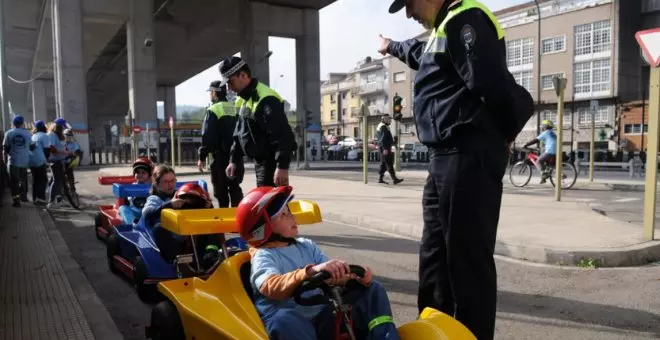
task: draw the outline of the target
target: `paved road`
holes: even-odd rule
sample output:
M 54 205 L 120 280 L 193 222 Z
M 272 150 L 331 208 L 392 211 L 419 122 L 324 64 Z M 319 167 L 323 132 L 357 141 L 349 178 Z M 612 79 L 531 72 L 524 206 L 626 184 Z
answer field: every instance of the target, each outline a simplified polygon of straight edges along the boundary
M 531 265 L 498 258 L 499 298 L 497 329 L 498 339 L 651 339 L 660 337 L 660 302 L 656 297 L 660 287 L 660 265 L 640 268 L 587 270 Z M 69 248 L 126 339 L 144 339 L 143 328 L 149 321 L 150 306 L 141 303 L 128 283 L 109 272 L 105 263 L 105 247 L 93 235 L 92 222 L 93 208 L 107 196 L 107 189 L 96 185 L 93 172 L 78 172 L 79 187 L 88 205 L 84 212 L 78 212 L 65 208 L 51 213 Z M 405 322 L 414 319 L 416 314 L 417 260 L 418 242 L 353 227 L 325 222 L 319 225 L 303 227 L 301 231 L 319 243 L 329 256 L 343 258 L 352 263 L 367 264 L 373 268 L 379 280 L 387 287 L 397 322 Z

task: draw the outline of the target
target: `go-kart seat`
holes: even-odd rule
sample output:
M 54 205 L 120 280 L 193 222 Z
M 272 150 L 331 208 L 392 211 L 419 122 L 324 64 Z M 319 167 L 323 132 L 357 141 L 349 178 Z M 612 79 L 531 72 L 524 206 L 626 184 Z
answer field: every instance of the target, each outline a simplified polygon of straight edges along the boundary
M 242 283 L 246 292 L 250 299 L 250 300 L 254 302 L 254 296 L 252 287 L 250 281 L 251 267 L 251 263 L 252 262 L 248 261 L 244 263 L 243 263 L 240 268 L 240 275 Z

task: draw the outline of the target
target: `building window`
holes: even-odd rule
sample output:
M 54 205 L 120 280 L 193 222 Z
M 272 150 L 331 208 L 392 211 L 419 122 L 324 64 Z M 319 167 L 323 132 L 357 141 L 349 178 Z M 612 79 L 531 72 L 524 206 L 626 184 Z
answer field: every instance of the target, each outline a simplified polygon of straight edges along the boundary
M 530 92 L 532 91 L 532 72 L 530 71 L 519 71 L 521 72 L 516 72 L 512 73 L 517 83 L 522 86 Z
M 405 124 L 404 127 L 404 133 L 413 133 L 415 128 L 414 124 Z
M 533 59 L 534 55 L 533 51 L 534 47 L 533 40 L 532 38 L 523 38 L 521 39 L 513 40 L 507 42 L 507 63 L 509 68 L 514 67 L 533 64 Z
M 609 109 L 607 106 L 599 107 L 598 112 L 595 112 L 594 120 L 596 124 L 603 123 L 608 123 L 608 115 Z M 578 117 L 579 124 L 584 125 L 591 123 L 591 108 L 579 108 L 578 111 Z
M 346 97 L 347 93 L 345 92 L 344 92 L 341 94 L 342 98 L 342 99 L 346 99 Z
M 557 125 L 558 117 L 557 118 L 558 115 L 556 110 L 546 110 L 541 112 L 541 120 L 550 120 L 553 124 Z M 563 120 L 563 125 L 570 125 L 571 123 L 571 114 L 564 111 Z M 536 127 L 536 124 L 534 119 L 534 127 Z
M 370 73 L 372 74 L 368 74 L 366 78 L 368 84 L 369 83 L 375 83 L 377 77 L 375 73 Z
M 589 96 L 609 94 L 611 85 L 611 70 L 610 59 L 602 59 L 604 60 L 588 61 L 574 64 L 574 91 L 576 95 Z
M 565 52 L 565 46 L 566 36 L 559 36 L 555 37 L 547 38 L 542 40 L 542 54 L 548 54 L 560 52 Z
M 359 137 L 359 127 L 354 127 L 353 130 L 353 136 L 357 138 Z
M 575 43 L 574 52 L 576 56 L 586 55 L 595 53 L 608 52 L 611 50 L 611 23 L 609 19 L 592 23 L 580 25 L 574 27 L 574 39 Z
M 398 73 L 394 73 L 393 78 L 393 82 L 395 83 L 402 82 L 406 80 L 406 73 L 404 72 L 396 72 Z
M 328 136 L 331 136 L 335 134 L 335 129 L 328 129 Z
M 565 75 L 562 73 L 555 73 L 557 74 L 542 75 L 541 80 L 542 91 L 543 90 L 554 90 L 553 78 L 557 77 L 561 78 Z
M 347 113 L 347 109 L 345 108 L 343 108 L 342 111 L 342 117 L 345 117 Z
M 335 96 L 332 94 L 331 93 L 330 98 L 331 103 L 334 103 L 335 101 Z
M 627 124 L 625 125 L 624 126 L 624 134 L 641 134 L 643 128 L 644 133 L 648 133 L 648 125 L 644 124 L 642 128 L 642 124 Z
M 332 120 L 336 120 L 337 118 L 337 114 L 336 110 L 331 110 L 330 119 Z

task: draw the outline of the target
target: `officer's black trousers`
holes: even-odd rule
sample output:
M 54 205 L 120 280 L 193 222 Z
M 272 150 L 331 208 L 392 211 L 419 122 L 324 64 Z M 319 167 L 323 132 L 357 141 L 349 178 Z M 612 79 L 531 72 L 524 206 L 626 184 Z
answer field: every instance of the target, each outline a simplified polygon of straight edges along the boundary
M 275 186 L 274 180 L 274 176 L 277 165 L 276 159 L 270 159 L 268 160 L 259 160 L 255 161 L 255 167 L 256 181 L 257 187 L 268 186 Z
M 218 200 L 220 208 L 231 207 L 229 206 L 236 207 L 243 198 L 243 193 L 240 185 L 243 180 L 245 171 L 243 163 L 236 164 L 236 168 L 234 178 L 230 179 L 227 176 L 225 170 L 229 163 L 229 156 L 224 156 L 219 154 L 215 154 L 211 166 L 211 180 L 213 185 L 214 195 L 217 200 Z
M 396 176 L 394 168 L 394 155 L 390 150 L 387 155 L 384 155 L 381 150 L 381 162 L 379 172 L 379 174 L 381 178 L 384 176 L 385 172 L 389 172 L 390 175 L 393 181 L 394 180 L 396 179 Z
M 502 178 L 506 168 L 507 155 L 504 143 L 492 138 L 467 136 L 453 148 L 441 150 L 431 149 L 429 172 L 423 192 L 423 214 L 424 226 L 420 251 L 418 305 L 420 312 L 426 307 L 433 307 L 453 316 L 471 330 L 479 340 L 493 339 L 496 309 L 496 270 L 493 257 L 502 193 Z

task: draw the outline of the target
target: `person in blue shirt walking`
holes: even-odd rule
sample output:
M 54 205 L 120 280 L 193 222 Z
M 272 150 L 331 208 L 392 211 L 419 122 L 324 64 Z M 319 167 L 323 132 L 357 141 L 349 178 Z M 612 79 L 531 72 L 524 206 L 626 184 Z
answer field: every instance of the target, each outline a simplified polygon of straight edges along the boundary
M 27 171 L 30 162 L 31 152 L 35 147 L 31 140 L 31 136 L 30 132 L 23 128 L 24 122 L 23 117 L 18 115 L 14 117 L 12 122 L 14 127 L 5 134 L 3 142 L 4 156 L 5 162 L 9 168 L 11 193 L 13 201 L 13 207 L 21 207 L 21 201 L 27 202 Z
M 539 157 L 537 162 L 535 165 L 542 175 L 540 184 L 544 184 L 547 179 L 548 175 L 545 170 L 545 166 L 553 160 L 557 152 L 557 137 L 553 130 L 553 123 L 548 120 L 544 120 L 541 125 L 543 132 L 533 140 L 525 144 L 523 148 L 539 143 L 543 143 L 543 152 Z
M 50 195 L 47 209 L 53 209 L 61 200 L 62 185 L 65 175 L 65 169 L 64 160 L 71 154 L 66 149 L 64 131 L 67 127 L 67 122 L 62 118 L 57 118 L 54 122 L 48 134 L 51 142 L 49 160 L 51 164 L 52 180 L 50 186 Z
M 45 122 L 41 120 L 35 121 L 33 134 L 31 139 L 35 146 L 35 147 L 30 158 L 30 167 L 33 179 L 32 189 L 32 196 L 34 204 L 46 204 L 46 191 L 48 182 L 47 167 L 47 159 L 50 154 L 50 149 L 51 143 L 50 138 L 47 134 L 47 128 Z

